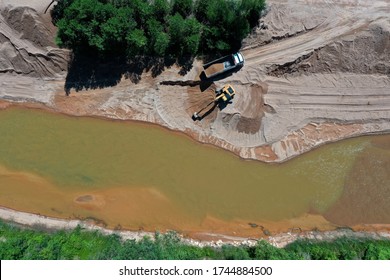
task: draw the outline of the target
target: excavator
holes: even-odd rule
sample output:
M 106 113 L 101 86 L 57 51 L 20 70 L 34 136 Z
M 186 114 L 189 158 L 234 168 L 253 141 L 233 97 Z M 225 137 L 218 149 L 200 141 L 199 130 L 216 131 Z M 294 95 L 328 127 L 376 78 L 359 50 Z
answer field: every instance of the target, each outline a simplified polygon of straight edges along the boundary
M 215 107 L 214 108 L 218 105 L 220 109 L 223 109 L 233 99 L 235 94 L 235 90 L 233 88 L 230 84 L 226 85 L 221 89 L 215 91 L 216 96 L 215 99 L 199 111 L 194 113 L 192 117 L 193 120 L 200 120 L 204 117 L 200 115 L 201 112 L 213 103 L 214 103 Z

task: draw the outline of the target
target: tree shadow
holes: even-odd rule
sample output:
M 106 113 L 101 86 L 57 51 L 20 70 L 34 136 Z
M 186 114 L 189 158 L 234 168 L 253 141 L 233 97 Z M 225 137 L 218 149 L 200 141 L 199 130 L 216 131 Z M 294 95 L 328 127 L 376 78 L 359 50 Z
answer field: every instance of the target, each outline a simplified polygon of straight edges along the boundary
M 71 60 L 68 66 L 68 71 L 64 86 L 66 95 L 69 95 L 71 89 L 78 91 L 84 89 L 93 89 L 106 87 L 116 85 L 120 81 L 123 70 L 123 63 L 115 63 L 115 61 L 110 62 L 105 60 L 95 58 L 94 56 L 78 53 L 76 54 L 72 54 Z
M 192 68 L 193 67 L 193 63 L 194 57 L 190 56 L 182 56 L 184 57 L 179 57 L 177 60 L 177 64 L 180 68 L 179 74 L 182 76 L 186 75 Z
M 68 71 L 64 87 L 66 95 L 69 95 L 72 89 L 76 91 L 109 87 L 117 85 L 123 77 L 130 80 L 134 83 L 140 83 L 143 71 L 151 72 L 152 77 L 156 77 L 162 73 L 165 68 L 169 68 L 176 63 L 181 67 L 179 74 L 184 73 L 192 68 L 192 60 L 189 58 L 179 61 L 171 57 L 146 57 L 142 56 L 133 58 L 132 60 L 128 60 L 123 56 L 100 56 L 96 54 L 81 52 L 76 52 L 72 54 L 71 59 L 68 65 Z

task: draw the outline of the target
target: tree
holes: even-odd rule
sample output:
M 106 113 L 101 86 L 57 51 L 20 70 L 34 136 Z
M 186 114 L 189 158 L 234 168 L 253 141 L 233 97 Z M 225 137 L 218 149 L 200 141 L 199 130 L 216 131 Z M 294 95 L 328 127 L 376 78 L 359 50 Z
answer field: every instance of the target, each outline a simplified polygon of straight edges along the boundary
M 198 51 L 199 46 L 200 42 L 202 26 L 195 18 L 190 18 L 185 21 L 184 27 L 184 31 L 183 52 L 184 54 L 195 55 Z
M 209 0 L 196 0 L 194 6 L 194 14 L 197 19 L 201 22 L 205 23 L 207 20 L 207 14 L 208 6 L 211 1 Z
M 139 29 L 134 29 L 129 32 L 126 37 L 127 45 L 127 55 L 128 57 L 132 57 L 136 55 L 142 54 L 142 50 L 147 46 L 148 41 L 143 30 Z
M 229 245 L 225 245 L 221 247 L 223 258 L 227 260 L 249 260 L 250 258 L 246 247 L 237 247 Z
M 265 0 L 242 0 L 240 9 L 242 10 L 246 17 L 251 27 L 253 27 L 257 25 L 260 16 L 262 11 L 265 9 Z
M 57 38 L 59 38 L 58 45 L 74 49 L 78 49 L 86 47 L 90 47 L 99 51 L 105 51 L 108 45 L 104 38 L 106 30 L 103 30 L 101 23 L 106 22 L 115 15 L 115 8 L 110 4 L 103 4 L 97 0 L 75 0 L 68 8 L 64 10 L 64 17 L 56 23 L 59 29 Z
M 173 0 L 172 10 L 172 14 L 174 14 L 178 13 L 184 18 L 188 17 L 191 13 L 192 15 L 193 7 L 193 0 Z
M 181 56 L 184 55 L 189 55 L 191 56 L 196 54 L 198 49 L 200 40 L 201 24 L 194 18 L 185 19 L 178 13 L 174 14 L 176 15 L 170 17 L 168 21 L 169 23 L 169 34 L 171 39 L 171 43 L 170 48 L 174 54 Z
M 127 7 L 122 7 L 115 10 L 114 15 L 102 23 L 101 28 L 102 36 L 104 43 L 104 50 L 119 50 L 124 48 L 126 44 L 126 38 L 130 30 L 136 30 L 136 23 L 133 18 L 133 10 Z
M 143 29 L 146 28 L 146 24 L 147 20 L 151 18 L 152 12 L 152 6 L 145 0 L 132 0 L 127 6 L 133 9 L 134 13 L 134 19 L 135 19 L 137 23 L 139 28 Z
M 147 26 L 149 41 L 149 53 L 153 55 L 164 56 L 169 43 L 169 36 L 164 32 L 164 28 L 163 24 L 159 21 L 153 18 L 152 18 L 147 21 Z
M 55 4 L 53 8 L 51 11 L 52 22 L 56 25 L 58 21 L 64 17 L 64 13 L 67 8 L 71 5 L 74 0 L 58 0 L 56 6 Z M 49 7 L 51 4 L 50 2 L 50 4 Z
M 167 17 L 170 13 L 171 12 L 171 8 L 170 4 L 168 0 L 154 0 L 152 3 L 152 13 L 154 17 L 155 18 L 160 21 L 163 22 L 165 22 Z

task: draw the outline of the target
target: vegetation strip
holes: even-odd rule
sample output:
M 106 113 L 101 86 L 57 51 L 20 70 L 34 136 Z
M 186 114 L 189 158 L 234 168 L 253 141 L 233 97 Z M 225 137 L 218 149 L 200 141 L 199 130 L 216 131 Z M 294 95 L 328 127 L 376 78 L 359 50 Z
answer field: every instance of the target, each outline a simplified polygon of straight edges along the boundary
M 147 237 L 137 241 L 133 239 L 123 241 L 117 234 L 105 235 L 98 231 L 85 231 L 80 226 L 70 231 L 64 230 L 53 232 L 39 230 L 23 229 L 14 225 L 0 222 L 0 259 L 7 259 L 134 259 L 161 260 L 224 259 L 228 260 L 265 259 L 275 260 L 280 259 L 310 259 L 314 260 L 325 259 L 358 259 L 369 260 L 380 259 L 385 260 L 390 258 L 390 240 L 354 239 L 340 238 L 331 242 L 325 241 L 298 240 L 283 248 L 276 248 L 263 240 L 258 242 L 253 246 L 242 245 L 240 246 L 224 245 L 220 247 L 201 247 L 185 244 L 176 233 L 170 232 L 163 234 L 156 233 L 154 239 Z

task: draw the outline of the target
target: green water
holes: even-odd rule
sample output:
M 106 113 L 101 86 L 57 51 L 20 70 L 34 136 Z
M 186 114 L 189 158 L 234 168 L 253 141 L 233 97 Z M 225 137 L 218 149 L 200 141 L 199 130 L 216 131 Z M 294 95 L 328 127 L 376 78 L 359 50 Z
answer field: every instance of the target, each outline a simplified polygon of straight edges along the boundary
M 135 123 L 116 122 L 89 118 L 78 118 L 52 114 L 43 111 L 12 108 L 0 112 L 0 164 L 11 170 L 30 172 L 51 180 L 59 189 L 90 190 L 118 187 L 151 187 L 156 189 L 177 205 L 183 213 L 195 218 L 211 215 L 221 219 L 276 220 L 292 218 L 308 212 L 323 213 L 341 196 L 346 176 L 351 168 L 355 159 L 370 143 L 370 137 L 353 139 L 325 146 L 283 164 L 268 164 L 252 161 L 245 161 L 223 150 L 199 144 L 184 136 L 154 126 Z

